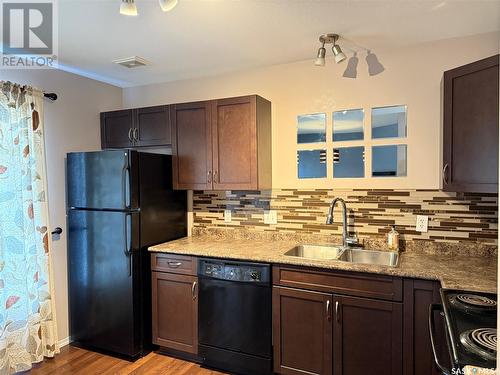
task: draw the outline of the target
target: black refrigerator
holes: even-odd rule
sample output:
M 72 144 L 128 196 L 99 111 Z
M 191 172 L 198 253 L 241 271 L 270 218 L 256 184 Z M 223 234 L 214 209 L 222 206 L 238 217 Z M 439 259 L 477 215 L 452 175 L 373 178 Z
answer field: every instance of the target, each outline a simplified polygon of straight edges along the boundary
M 110 151 L 67 153 L 67 213 L 68 235 L 68 274 L 70 329 L 70 341 L 74 344 L 93 350 L 102 351 L 133 359 L 146 354 L 151 348 L 151 282 L 150 255 L 147 250 L 148 246 L 186 236 L 187 228 L 187 197 L 185 191 L 173 191 L 172 186 L 172 165 L 171 156 L 138 152 L 133 150 L 110 150 Z

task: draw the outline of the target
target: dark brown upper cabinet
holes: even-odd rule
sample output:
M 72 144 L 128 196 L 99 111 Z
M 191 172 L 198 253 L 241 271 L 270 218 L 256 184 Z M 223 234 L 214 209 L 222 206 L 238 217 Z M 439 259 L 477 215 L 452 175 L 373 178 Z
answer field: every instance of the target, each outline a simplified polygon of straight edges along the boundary
M 102 149 L 136 147 L 160 146 L 171 145 L 171 139 L 169 113 L 168 105 L 159 106 L 106 112 L 101 113 L 101 145 Z
M 101 124 L 101 143 L 102 149 L 111 148 L 124 148 L 133 146 L 133 140 L 132 136 L 133 128 L 133 115 L 132 110 L 117 110 L 119 111 L 103 112 L 100 114 Z
M 168 106 L 164 105 L 165 106 L 159 106 L 135 109 L 135 117 L 134 140 L 137 146 L 154 146 L 171 145 L 171 133 L 169 117 L 169 111 Z
M 271 188 L 271 102 L 256 95 L 173 105 L 171 110 L 172 128 L 174 187 L 178 189 L 229 190 L 254 190 Z
M 498 141 L 499 121 L 499 54 L 473 63 L 444 72 L 444 120 L 443 189 L 447 191 L 468 192 L 498 192 L 498 153 L 499 145 Z
M 173 169 L 173 180 L 174 188 L 179 189 L 187 189 L 204 190 L 212 188 L 212 153 L 211 130 L 211 101 L 180 104 L 173 105 L 171 109 L 172 139 Z

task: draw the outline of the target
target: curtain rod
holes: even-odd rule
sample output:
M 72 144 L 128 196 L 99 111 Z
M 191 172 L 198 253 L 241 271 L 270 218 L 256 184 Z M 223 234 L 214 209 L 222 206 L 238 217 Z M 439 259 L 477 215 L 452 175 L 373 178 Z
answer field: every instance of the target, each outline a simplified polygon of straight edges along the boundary
M 43 94 L 45 98 L 46 98 L 52 101 L 56 101 L 58 97 L 56 93 L 46 93 L 44 92 Z

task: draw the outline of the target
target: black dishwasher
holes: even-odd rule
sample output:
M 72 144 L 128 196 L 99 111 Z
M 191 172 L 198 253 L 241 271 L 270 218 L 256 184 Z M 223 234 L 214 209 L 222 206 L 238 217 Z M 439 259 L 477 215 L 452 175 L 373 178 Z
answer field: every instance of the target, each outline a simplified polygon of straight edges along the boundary
M 240 374 L 272 374 L 272 303 L 271 268 L 269 264 L 239 262 L 210 259 L 200 259 L 198 266 L 199 288 L 198 318 L 199 324 L 199 354 L 202 358 L 205 366 L 212 367 Z

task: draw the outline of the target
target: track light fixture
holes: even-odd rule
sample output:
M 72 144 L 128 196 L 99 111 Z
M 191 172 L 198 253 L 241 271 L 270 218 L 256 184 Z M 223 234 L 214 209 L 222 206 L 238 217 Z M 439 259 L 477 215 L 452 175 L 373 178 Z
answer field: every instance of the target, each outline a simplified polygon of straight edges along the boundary
M 315 62 L 315 65 L 318 66 L 324 66 L 325 64 L 326 49 L 324 47 L 324 42 L 322 46 L 318 49 L 317 58 Z
M 341 47 L 337 43 L 338 39 L 340 38 L 338 34 L 324 34 L 319 37 L 319 41 L 322 43 L 322 47 L 318 49 L 317 58 L 315 62 L 315 66 L 325 66 L 325 57 L 326 53 L 325 44 L 332 44 L 332 51 L 334 55 L 335 61 L 337 63 L 339 63 L 346 59 L 346 55 L 342 51 Z
M 138 14 L 137 7 L 134 0 L 121 0 L 120 10 L 120 14 L 128 16 L 137 16 Z M 179 0 L 159 0 L 160 7 L 163 12 L 167 12 L 173 9 L 177 4 Z
M 137 16 L 138 14 L 137 8 L 134 0 L 123 0 L 121 1 L 120 10 L 120 14 L 128 16 Z
M 166 12 L 171 10 L 177 5 L 178 1 L 179 0 L 159 0 L 159 4 L 163 12 Z
M 334 44 L 332 48 L 332 51 L 335 57 L 335 62 L 338 63 L 339 63 L 346 59 L 346 56 L 342 51 L 339 45 Z

